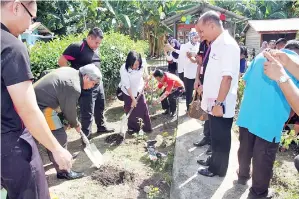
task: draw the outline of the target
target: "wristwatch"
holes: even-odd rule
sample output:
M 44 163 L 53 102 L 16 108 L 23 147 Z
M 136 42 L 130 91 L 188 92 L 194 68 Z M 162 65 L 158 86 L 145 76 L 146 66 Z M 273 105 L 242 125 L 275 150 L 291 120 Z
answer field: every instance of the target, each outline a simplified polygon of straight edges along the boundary
M 277 83 L 279 84 L 287 82 L 290 78 L 289 76 L 285 75 L 284 75 L 280 77 L 278 81 L 277 79 Z
M 223 102 L 222 102 L 215 100 L 215 106 L 223 106 Z

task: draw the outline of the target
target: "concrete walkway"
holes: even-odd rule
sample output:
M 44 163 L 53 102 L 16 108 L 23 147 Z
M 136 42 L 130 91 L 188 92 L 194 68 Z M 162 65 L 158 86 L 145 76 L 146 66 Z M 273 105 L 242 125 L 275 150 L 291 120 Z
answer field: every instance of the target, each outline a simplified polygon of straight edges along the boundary
M 220 198 L 229 199 L 246 199 L 248 194 L 248 186 L 234 185 L 233 181 L 237 179 L 236 171 L 238 167 L 237 153 L 239 141 L 236 136 L 232 131 L 232 144 L 230 156 L 229 168 L 226 177 L 222 178 L 216 176 L 211 178 L 202 176 L 197 174 L 197 170 L 201 167 L 196 161 L 198 159 L 206 159 L 205 150 L 206 152 L 208 146 L 197 148 L 193 146 L 193 142 L 203 139 L 203 124 L 199 120 L 191 119 L 185 114 L 186 107 L 185 102 L 181 101 L 179 105 L 179 122 L 175 150 L 175 155 L 173 167 L 173 178 L 170 196 L 171 199 L 222 199 Z

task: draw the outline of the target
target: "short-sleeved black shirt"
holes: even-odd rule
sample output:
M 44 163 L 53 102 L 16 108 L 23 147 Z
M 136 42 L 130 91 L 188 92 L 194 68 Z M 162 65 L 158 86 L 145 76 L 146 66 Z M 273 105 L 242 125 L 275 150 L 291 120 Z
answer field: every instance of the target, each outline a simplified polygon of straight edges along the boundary
M 71 67 L 77 70 L 81 67 L 85 65 L 93 63 L 97 66 L 100 67 L 100 58 L 98 54 L 93 50 L 89 47 L 85 39 L 80 43 L 74 43 L 68 46 L 64 52 L 63 51 L 63 56 L 71 63 Z
M 14 106 L 13 102 L 8 92 L 7 87 L 15 84 L 34 79 L 30 69 L 30 63 L 28 51 L 25 45 L 13 35 L 9 31 L 6 26 L 1 23 L 1 133 L 19 132 L 21 134 L 25 128 L 21 119 L 17 113 Z

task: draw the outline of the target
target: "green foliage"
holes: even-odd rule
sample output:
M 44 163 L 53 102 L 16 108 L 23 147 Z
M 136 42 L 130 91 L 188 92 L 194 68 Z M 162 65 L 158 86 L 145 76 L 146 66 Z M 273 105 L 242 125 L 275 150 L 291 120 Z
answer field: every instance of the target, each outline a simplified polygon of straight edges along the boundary
M 136 41 L 131 40 L 129 36 L 126 36 L 119 33 L 109 32 L 111 33 L 106 34 L 100 47 L 99 51 L 101 59 L 101 70 L 103 74 L 103 80 L 106 93 L 109 94 L 114 93 L 116 87 L 120 80 L 119 75 L 119 70 L 120 66 L 124 63 L 127 55 L 130 50 L 135 50 L 140 53 L 145 57 L 148 52 L 148 43 L 144 41 Z M 85 34 L 78 34 L 76 35 L 70 35 L 56 39 L 47 43 L 41 42 L 36 43 L 30 50 L 30 55 L 32 71 L 36 80 L 39 78 L 41 72 L 48 69 L 54 69 L 58 67 L 57 61 L 69 44 L 76 42 L 80 42 L 84 37 L 85 39 Z
M 245 87 L 245 83 L 242 79 L 241 81 L 240 79 L 239 84 L 237 95 L 237 109 L 241 108 L 240 107 L 241 101 L 242 101 Z
M 299 137 L 296 133 L 295 130 L 292 130 L 288 133 L 284 133 L 281 138 L 281 141 L 283 148 L 288 149 L 290 144 L 294 141 L 298 146 L 299 144 Z
M 160 198 L 160 191 L 158 187 L 154 187 L 153 185 L 150 185 L 150 191 L 147 195 L 147 198 L 150 199 L 156 199 Z

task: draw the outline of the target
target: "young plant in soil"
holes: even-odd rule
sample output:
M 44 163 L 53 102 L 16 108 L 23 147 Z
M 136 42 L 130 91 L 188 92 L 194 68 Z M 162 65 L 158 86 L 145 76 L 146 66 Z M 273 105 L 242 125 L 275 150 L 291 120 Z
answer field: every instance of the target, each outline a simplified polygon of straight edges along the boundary
M 142 118 L 137 118 L 138 120 L 138 122 L 140 129 L 138 133 L 134 133 L 133 135 L 135 139 L 137 145 L 138 144 L 141 142 L 139 141 L 146 141 L 147 139 L 147 137 L 144 132 L 142 128 L 143 128 L 144 125 L 143 120 Z

